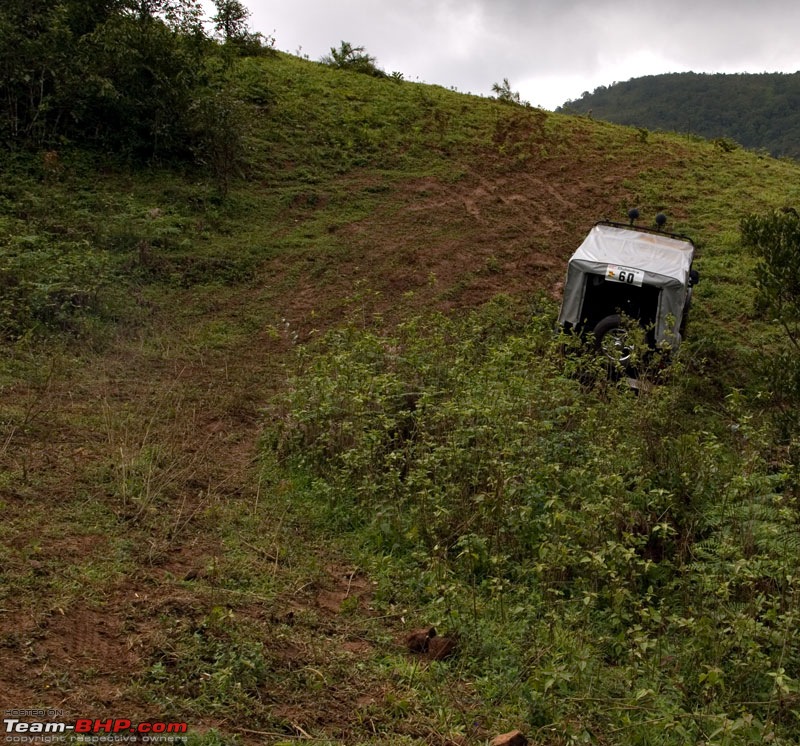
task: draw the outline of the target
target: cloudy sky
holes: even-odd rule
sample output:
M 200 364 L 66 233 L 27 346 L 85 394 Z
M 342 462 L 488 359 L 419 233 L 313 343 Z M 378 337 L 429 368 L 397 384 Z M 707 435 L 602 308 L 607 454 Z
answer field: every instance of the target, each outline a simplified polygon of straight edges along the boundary
M 671 72 L 794 72 L 800 70 L 800 3 L 791 0 L 470 0 L 243 0 L 251 12 L 250 29 L 274 36 L 277 49 L 317 60 L 343 40 L 366 48 L 383 70 L 402 72 L 406 80 L 437 84 L 480 95 L 491 95 L 492 84 L 508 78 L 512 88 L 530 103 L 552 109 L 587 90 L 644 75 Z

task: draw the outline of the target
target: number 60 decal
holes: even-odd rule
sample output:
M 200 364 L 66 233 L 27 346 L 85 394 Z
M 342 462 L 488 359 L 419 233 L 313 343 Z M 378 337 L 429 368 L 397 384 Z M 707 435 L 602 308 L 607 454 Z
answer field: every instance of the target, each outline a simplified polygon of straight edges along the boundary
M 644 278 L 644 271 L 638 269 L 616 265 L 608 265 L 605 276 L 606 280 L 637 286 L 642 286 Z

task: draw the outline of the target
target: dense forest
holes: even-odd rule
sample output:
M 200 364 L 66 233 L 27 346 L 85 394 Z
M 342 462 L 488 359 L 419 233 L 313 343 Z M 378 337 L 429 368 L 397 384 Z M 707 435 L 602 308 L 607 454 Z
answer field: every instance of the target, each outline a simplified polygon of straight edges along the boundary
M 592 93 L 586 92 L 578 99 L 568 101 L 557 111 L 589 114 L 603 120 L 657 130 L 691 133 L 712 139 L 729 138 L 748 148 L 765 150 L 774 156 L 797 158 L 800 154 L 800 73 L 724 74 L 702 74 L 690 72 L 647 76 L 596 88 Z

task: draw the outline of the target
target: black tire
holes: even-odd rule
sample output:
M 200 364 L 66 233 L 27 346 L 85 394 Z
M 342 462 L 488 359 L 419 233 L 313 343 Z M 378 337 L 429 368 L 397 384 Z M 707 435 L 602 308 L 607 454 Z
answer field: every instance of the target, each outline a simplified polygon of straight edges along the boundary
M 614 364 L 622 368 L 627 368 L 631 361 L 633 350 L 629 338 L 629 331 L 625 327 L 619 314 L 614 314 L 601 319 L 594 328 L 595 346 L 596 350 Z

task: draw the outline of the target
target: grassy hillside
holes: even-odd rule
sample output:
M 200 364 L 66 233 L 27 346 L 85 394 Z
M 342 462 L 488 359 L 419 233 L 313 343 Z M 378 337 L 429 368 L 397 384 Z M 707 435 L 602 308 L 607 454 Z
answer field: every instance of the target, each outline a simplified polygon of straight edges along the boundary
M 485 743 L 493 734 L 520 727 L 535 744 L 797 743 L 798 717 L 796 454 L 774 431 L 759 360 L 782 343 L 781 331 L 754 310 L 753 260 L 741 250 L 738 227 L 743 214 L 798 204 L 798 166 L 739 150 L 476 98 L 429 86 L 358 75 L 281 55 L 238 61 L 229 74 L 245 148 L 230 184 L 188 167 L 135 169 L 77 149 L 7 155 L 0 193 L 0 333 L 0 497 L 4 515 L 0 570 L 0 684 L 8 707 L 60 708 L 68 721 L 79 717 L 188 722 L 194 743 Z M 695 237 L 700 275 L 686 348 L 668 380 L 639 399 L 591 374 L 586 358 L 565 352 L 552 333 L 567 257 L 597 218 L 620 218 L 634 205 L 647 217 L 666 211 L 672 229 Z M 426 624 L 459 639 L 455 654 L 444 661 L 407 653 L 403 638 Z

